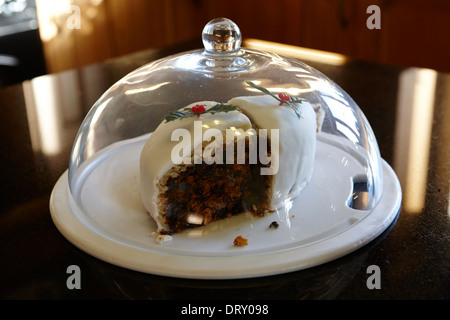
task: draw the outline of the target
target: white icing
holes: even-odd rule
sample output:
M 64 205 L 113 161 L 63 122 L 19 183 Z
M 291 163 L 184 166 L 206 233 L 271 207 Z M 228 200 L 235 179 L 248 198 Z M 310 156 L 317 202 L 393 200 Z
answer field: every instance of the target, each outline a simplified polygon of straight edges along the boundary
M 270 206 L 272 210 L 284 205 L 286 199 L 297 197 L 312 177 L 316 140 L 316 115 L 311 105 L 306 102 L 298 105 L 301 111 L 301 118 L 299 119 L 293 110 L 285 105 L 279 107 L 279 102 L 269 95 L 265 96 L 237 97 L 226 103 L 238 106 L 242 112 L 235 111 L 212 114 L 208 113 L 202 114 L 199 118 L 193 117 L 167 122 L 162 122 L 153 133 L 146 143 L 141 154 L 140 165 L 142 199 L 145 207 L 157 223 L 159 230 L 166 229 L 158 211 L 157 202 L 158 192 L 157 183 L 174 165 L 171 157 L 173 149 L 180 141 L 171 141 L 172 132 L 176 129 L 181 128 L 188 130 L 191 134 L 191 151 L 203 142 L 201 137 L 194 135 L 194 121 L 201 120 L 204 128 L 215 128 L 223 132 L 232 127 L 245 130 L 252 128 L 252 122 L 258 129 L 266 129 L 270 140 L 272 129 L 279 129 L 279 146 L 278 159 L 276 153 L 272 152 L 272 161 L 278 161 L 278 170 L 273 179 L 272 196 Z M 218 103 L 211 101 L 202 101 L 191 104 L 189 108 L 197 104 L 202 104 L 208 109 Z

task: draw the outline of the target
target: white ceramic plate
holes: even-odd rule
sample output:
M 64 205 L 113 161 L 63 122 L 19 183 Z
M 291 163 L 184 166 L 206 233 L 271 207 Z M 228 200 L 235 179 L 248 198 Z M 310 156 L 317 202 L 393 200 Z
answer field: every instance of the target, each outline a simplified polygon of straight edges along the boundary
M 53 190 L 50 202 L 50 209 L 53 221 L 59 230 L 69 241 L 82 250 L 100 259 L 116 265 L 142 272 L 175 277 L 206 279 L 223 279 L 256 277 L 284 273 L 304 269 L 336 259 L 361 247 L 380 235 L 394 220 L 400 209 L 401 197 L 400 185 L 392 168 L 382 159 L 384 190 L 377 206 L 371 210 L 357 210 L 349 207 L 348 202 L 353 193 L 352 178 L 365 174 L 364 166 L 358 156 L 347 153 L 339 144 L 331 143 L 326 139 L 318 139 L 315 166 L 312 180 L 305 190 L 292 203 L 288 203 L 285 208 L 263 218 L 257 218 L 244 214 L 175 235 L 171 242 L 162 244 L 156 243 L 153 234 L 157 226 L 146 212 L 141 202 L 139 182 L 139 155 L 147 137 L 141 137 L 112 145 L 93 160 L 86 164 L 70 193 L 67 171 L 60 177 Z M 246 247 L 234 247 L 233 240 L 240 235 L 249 240 Z M 271 221 L 278 221 L 278 229 L 269 228 Z

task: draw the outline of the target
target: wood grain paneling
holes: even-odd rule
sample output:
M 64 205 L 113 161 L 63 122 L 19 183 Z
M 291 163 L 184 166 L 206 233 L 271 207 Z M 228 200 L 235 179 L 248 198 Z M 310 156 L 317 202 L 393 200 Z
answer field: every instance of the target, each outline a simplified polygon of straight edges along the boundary
M 64 23 L 71 13 L 54 12 L 53 16 L 47 12 L 39 21 L 47 32 L 43 37 L 43 45 L 49 72 L 55 72 L 80 66 L 152 47 L 166 45 L 200 37 L 204 25 L 213 18 L 228 17 L 239 25 L 244 38 L 256 38 L 345 54 L 354 58 L 395 64 L 434 68 L 443 71 L 450 71 L 450 43 L 448 35 L 450 31 L 450 1 L 444 0 L 226 0 L 37 0 L 37 10 L 53 10 L 47 3 L 55 2 L 78 6 L 81 10 L 81 28 L 69 29 Z M 366 12 L 368 5 L 378 5 L 381 10 L 381 29 L 367 29 L 366 22 L 370 15 Z M 52 24 L 57 28 L 51 29 Z

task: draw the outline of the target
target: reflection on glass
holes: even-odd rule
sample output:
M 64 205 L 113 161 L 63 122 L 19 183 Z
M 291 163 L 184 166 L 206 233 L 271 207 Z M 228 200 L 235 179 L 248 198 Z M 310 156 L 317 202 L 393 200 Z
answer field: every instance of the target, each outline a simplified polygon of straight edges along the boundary
M 333 116 L 336 120 L 336 125 L 341 132 L 351 141 L 356 144 L 357 144 L 360 138 L 359 130 L 357 126 L 357 121 L 355 115 L 350 107 L 347 108 L 343 107 L 341 101 L 336 99 L 333 97 L 324 96 L 323 99 L 328 105 Z M 345 102 L 344 106 L 348 104 Z
M 171 82 L 165 82 L 152 86 L 139 88 L 127 90 L 125 91 L 125 95 L 131 95 L 139 93 L 152 91 L 156 90 L 165 85 L 169 84 Z
M 434 70 L 414 68 L 409 68 L 400 74 L 399 79 L 399 84 L 397 108 L 397 118 L 395 140 L 394 167 L 401 183 L 404 195 L 404 206 L 406 211 L 412 213 L 417 213 L 422 211 L 425 201 L 432 126 L 432 120 L 437 74 Z

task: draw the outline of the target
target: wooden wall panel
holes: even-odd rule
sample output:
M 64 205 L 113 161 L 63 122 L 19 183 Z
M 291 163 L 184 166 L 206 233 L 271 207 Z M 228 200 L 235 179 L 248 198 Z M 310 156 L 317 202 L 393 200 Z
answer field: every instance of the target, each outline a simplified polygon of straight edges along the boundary
M 110 58 L 114 53 L 110 40 L 110 32 L 107 23 L 108 17 L 105 11 L 104 3 L 102 2 L 95 6 L 89 5 L 85 2 L 81 2 L 79 5 L 81 14 L 82 12 L 80 28 L 67 29 L 67 32 L 72 34 L 74 39 L 77 59 L 76 61 L 78 65 L 87 65 Z
M 114 53 L 111 46 L 109 31 L 107 23 L 108 17 L 105 11 L 105 5 L 103 1 L 82 1 L 36 0 L 36 4 L 41 38 L 48 72 L 57 72 L 100 61 L 112 56 Z
M 376 30 L 369 30 L 366 25 L 366 21 L 369 16 L 366 12 L 367 7 L 372 4 L 378 5 L 380 1 L 372 0 L 344 1 L 327 0 L 322 1 L 308 1 L 305 7 L 306 13 L 306 23 L 302 38 L 299 44 L 303 46 L 318 49 L 345 54 L 353 57 L 374 60 L 377 58 L 378 54 L 377 44 L 379 40 L 380 33 Z
M 427 1 L 407 0 L 386 1 L 383 9 L 384 21 L 382 32 L 382 46 L 379 58 L 380 62 L 392 63 L 402 65 L 418 65 L 422 67 L 434 68 L 450 72 L 450 1 L 446 0 L 433 0 Z
M 212 1 L 213 4 L 209 11 L 210 15 L 210 19 L 217 17 L 227 17 L 237 23 L 244 38 L 255 38 L 292 44 L 299 44 L 301 39 L 301 35 L 304 29 L 305 19 L 306 18 L 304 8 L 305 4 L 305 0 L 279 0 L 275 1 L 271 0 L 230 0 L 226 1 Z
M 387 63 L 435 68 L 444 71 L 450 71 L 450 40 L 450 1 L 444 0 L 226 0 L 36 0 L 45 54 L 49 72 L 56 72 L 77 67 L 148 48 L 166 45 L 200 37 L 204 25 L 213 18 L 228 17 L 238 24 L 244 38 L 255 38 L 346 54 L 350 57 Z M 81 28 L 69 29 L 65 23 L 71 14 L 61 9 L 61 4 L 74 5 L 81 9 Z M 369 30 L 365 24 L 370 14 L 366 12 L 368 5 L 379 5 L 381 12 L 381 30 Z M 54 8 L 49 3 L 58 3 Z
M 117 56 L 155 46 L 164 45 L 172 42 L 173 27 L 171 29 L 167 22 L 170 18 L 170 12 L 171 10 L 170 1 L 150 0 L 107 0 L 105 3 L 105 10 L 108 15 L 108 25 L 111 44 L 114 49 L 114 55 Z

